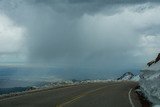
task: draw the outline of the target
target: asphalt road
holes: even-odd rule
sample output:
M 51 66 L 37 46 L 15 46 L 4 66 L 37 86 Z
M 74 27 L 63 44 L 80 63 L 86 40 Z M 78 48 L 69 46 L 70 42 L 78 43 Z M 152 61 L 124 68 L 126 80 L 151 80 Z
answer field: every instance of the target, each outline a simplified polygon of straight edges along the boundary
M 0 107 L 142 107 L 142 106 L 139 100 L 138 96 L 134 91 L 134 87 L 138 86 L 137 85 L 137 83 L 131 82 L 121 82 L 117 83 L 111 82 L 109 83 L 100 83 L 92 84 L 80 85 L 65 87 L 54 89 L 47 90 L 33 93 L 27 94 L 0 100 Z

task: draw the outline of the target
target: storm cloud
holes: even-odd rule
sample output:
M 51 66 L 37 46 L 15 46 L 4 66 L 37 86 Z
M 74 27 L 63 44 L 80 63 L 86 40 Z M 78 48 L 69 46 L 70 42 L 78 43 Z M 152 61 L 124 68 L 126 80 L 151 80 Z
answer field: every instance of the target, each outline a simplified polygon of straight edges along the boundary
M 15 0 L 17 1 L 11 0 L 12 1 L 0 0 L 0 16 L 4 15 L 14 22 L 13 26 L 23 29 L 23 33 L 20 34 L 23 35 L 23 44 L 19 50 L 22 50 L 23 52 L 16 51 L 26 58 L 19 58 L 24 60 L 24 62 L 35 64 L 44 64 L 50 65 L 61 68 L 70 68 L 79 69 L 87 69 L 85 72 L 89 69 L 91 71 L 104 73 L 114 73 L 125 72 L 129 70 L 134 70 L 144 66 L 147 61 L 151 60 L 152 57 L 159 52 L 160 38 L 160 34 L 159 30 L 160 26 L 160 14 L 159 16 L 160 9 L 159 0 Z

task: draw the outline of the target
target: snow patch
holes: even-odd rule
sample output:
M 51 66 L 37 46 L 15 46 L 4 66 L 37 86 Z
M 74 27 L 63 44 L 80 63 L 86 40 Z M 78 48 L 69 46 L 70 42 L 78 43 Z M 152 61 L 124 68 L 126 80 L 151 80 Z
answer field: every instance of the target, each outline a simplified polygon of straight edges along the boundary
M 139 75 L 135 76 L 130 80 L 135 81 L 139 81 L 140 79 Z

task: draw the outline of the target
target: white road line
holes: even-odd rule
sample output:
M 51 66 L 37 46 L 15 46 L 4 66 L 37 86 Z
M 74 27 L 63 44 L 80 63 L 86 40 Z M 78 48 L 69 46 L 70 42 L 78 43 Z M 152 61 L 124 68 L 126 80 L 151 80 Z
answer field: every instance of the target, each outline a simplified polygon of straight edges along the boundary
M 135 107 L 135 106 L 131 98 L 131 97 L 132 87 L 128 93 L 129 100 L 131 105 L 131 107 Z

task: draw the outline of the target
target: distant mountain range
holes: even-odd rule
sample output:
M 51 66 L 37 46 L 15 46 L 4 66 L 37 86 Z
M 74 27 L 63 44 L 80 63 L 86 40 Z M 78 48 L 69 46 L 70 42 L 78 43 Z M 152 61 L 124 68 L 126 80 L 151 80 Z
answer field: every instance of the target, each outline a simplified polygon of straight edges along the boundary
M 7 94 L 11 93 L 20 92 L 31 90 L 35 89 L 33 88 L 35 87 L 15 87 L 13 88 L 0 88 L 0 95 L 3 94 Z

